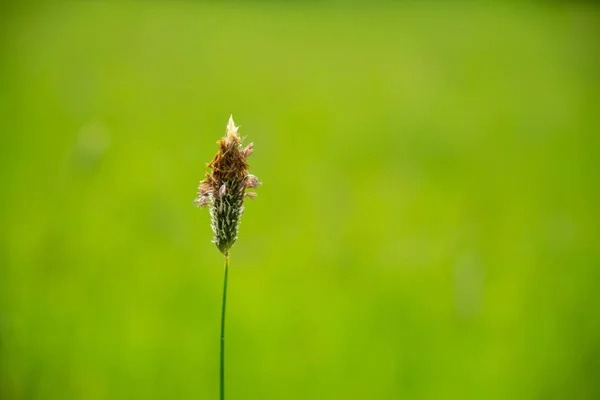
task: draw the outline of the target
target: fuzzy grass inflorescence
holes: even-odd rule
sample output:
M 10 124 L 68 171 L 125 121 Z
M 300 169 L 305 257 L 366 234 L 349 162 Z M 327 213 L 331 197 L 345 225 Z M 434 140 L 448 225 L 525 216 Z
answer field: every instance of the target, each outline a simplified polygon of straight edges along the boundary
M 229 250 L 236 241 L 241 217 L 244 211 L 244 201 L 246 197 L 251 198 L 256 196 L 256 192 L 247 192 L 247 189 L 257 188 L 260 184 L 257 177 L 248 173 L 247 158 L 253 153 L 253 142 L 244 147 L 232 117 L 230 116 L 225 136 L 218 141 L 219 148 L 213 160 L 206 165 L 211 169 L 200 183 L 195 204 L 200 207 L 210 207 L 211 225 L 214 235 L 213 241 L 225 257 L 223 291 L 221 317 L 220 352 L 220 399 L 225 400 L 225 322 L 229 260 Z
M 230 116 L 225 136 L 218 141 L 219 148 L 213 160 L 206 165 L 212 169 L 200 183 L 198 190 L 198 196 L 195 200 L 196 205 L 200 207 L 210 207 L 211 224 L 214 235 L 213 241 L 222 253 L 227 256 L 230 248 L 236 242 L 241 217 L 244 211 L 244 201 L 245 197 L 252 198 L 256 196 L 256 192 L 247 192 L 247 189 L 257 188 L 260 184 L 257 177 L 248 173 L 247 158 L 253 153 L 253 142 L 243 147 L 242 140 L 234 123 L 232 116 Z

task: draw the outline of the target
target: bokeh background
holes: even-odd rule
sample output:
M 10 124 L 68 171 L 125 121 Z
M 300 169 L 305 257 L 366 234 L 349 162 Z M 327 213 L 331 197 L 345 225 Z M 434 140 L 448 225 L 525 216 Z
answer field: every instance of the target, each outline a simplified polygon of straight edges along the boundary
M 192 206 L 197 187 L 231 113 L 255 149 L 251 169 L 263 182 L 258 198 L 247 205 L 239 239 L 232 251 L 227 322 L 227 397 L 233 399 L 600 399 L 600 214 L 600 145 L 598 125 L 599 15 L 597 6 L 582 3 L 350 2 L 165 2 L 74 2 L 3 6 L 0 27 L 0 399 L 215 399 L 218 395 L 218 345 L 223 259 L 211 241 L 208 212 Z

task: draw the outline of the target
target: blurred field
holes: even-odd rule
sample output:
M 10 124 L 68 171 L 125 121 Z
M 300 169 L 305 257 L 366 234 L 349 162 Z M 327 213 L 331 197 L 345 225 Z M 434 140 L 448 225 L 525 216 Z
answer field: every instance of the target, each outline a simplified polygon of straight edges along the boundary
M 208 212 L 193 207 L 196 188 L 231 112 L 256 149 L 251 169 L 264 183 L 255 202 L 248 204 L 232 259 L 227 322 L 228 399 L 600 399 L 600 296 L 599 195 L 600 147 L 598 125 L 598 11 L 593 6 L 416 3 L 345 6 L 321 4 L 231 3 L 215 4 L 138 2 L 125 4 L 70 3 L 13 9 L 1 18 L 0 69 L 0 399 L 216 399 L 218 392 L 218 345 L 222 259 L 211 241 Z

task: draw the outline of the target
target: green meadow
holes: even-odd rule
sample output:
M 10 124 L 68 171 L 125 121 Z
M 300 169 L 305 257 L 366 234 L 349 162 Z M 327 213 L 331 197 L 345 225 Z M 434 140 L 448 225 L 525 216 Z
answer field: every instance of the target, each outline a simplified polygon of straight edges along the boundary
M 219 325 L 224 260 L 212 242 L 209 213 L 192 205 L 198 187 L 232 113 L 246 141 L 255 143 L 250 170 L 263 182 L 254 201 L 247 200 L 238 240 L 231 251 L 226 338 L 226 399 L 599 399 L 600 358 L 600 250 L 599 9 L 593 5 L 548 3 L 378 2 L 205 3 L 201 2 L 62 2 L 6 7 L 0 17 L 0 398 L 4 400 L 46 399 L 218 399 Z

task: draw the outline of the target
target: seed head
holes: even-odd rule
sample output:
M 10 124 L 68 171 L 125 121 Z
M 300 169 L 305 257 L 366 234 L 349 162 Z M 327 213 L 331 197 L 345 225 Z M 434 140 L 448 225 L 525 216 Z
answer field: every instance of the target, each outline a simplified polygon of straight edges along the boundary
M 236 242 L 241 217 L 244 211 L 243 201 L 245 197 L 253 198 L 257 196 L 255 192 L 246 192 L 246 189 L 256 188 L 261 184 L 256 176 L 248 173 L 248 164 L 246 160 L 253 152 L 253 142 L 242 148 L 242 140 L 238 134 L 238 129 L 235 125 L 232 116 L 230 116 L 225 136 L 218 141 L 219 148 L 213 160 L 207 165 L 211 170 L 200 183 L 198 190 L 198 195 L 194 202 L 199 207 L 210 207 L 211 225 L 214 235 L 213 241 L 223 254 L 227 255 L 230 248 Z

